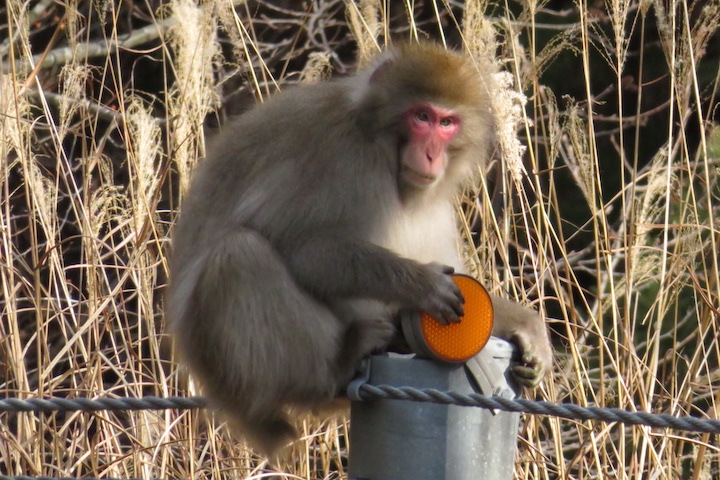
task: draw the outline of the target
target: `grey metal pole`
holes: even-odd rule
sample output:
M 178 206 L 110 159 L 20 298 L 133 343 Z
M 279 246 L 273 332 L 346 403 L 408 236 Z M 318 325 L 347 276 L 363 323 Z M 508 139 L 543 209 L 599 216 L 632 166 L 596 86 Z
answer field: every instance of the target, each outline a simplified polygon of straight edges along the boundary
M 355 480 L 512 480 L 519 421 L 519 413 L 495 412 L 482 408 L 453 406 L 398 400 L 353 401 L 351 407 L 349 478 Z M 492 337 L 483 350 L 466 364 L 452 365 L 406 356 L 373 356 L 369 362 L 369 380 L 371 384 L 428 388 L 465 393 L 481 392 L 487 395 L 515 396 L 505 379 L 505 373 L 510 365 L 513 349 L 509 343 Z

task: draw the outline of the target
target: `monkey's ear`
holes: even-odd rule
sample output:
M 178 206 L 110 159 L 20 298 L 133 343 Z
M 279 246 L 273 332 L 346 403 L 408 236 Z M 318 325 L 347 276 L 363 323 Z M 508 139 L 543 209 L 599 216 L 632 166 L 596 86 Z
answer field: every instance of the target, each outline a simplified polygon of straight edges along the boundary
M 389 68 L 394 62 L 394 58 L 388 58 L 383 61 L 377 66 L 374 69 L 370 76 L 369 81 L 370 84 L 381 82 L 385 77 Z
M 401 51 L 396 47 L 391 47 L 386 50 L 375 57 L 369 67 L 371 73 L 369 79 L 369 84 L 374 84 L 385 81 L 390 73 L 391 68 L 398 60 L 401 55 Z

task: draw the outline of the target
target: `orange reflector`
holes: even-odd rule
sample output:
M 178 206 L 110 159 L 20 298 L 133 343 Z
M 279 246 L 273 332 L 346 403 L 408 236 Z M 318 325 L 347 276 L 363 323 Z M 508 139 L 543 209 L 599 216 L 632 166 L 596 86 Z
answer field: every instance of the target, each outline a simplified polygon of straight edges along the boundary
M 427 314 L 417 315 L 408 315 L 402 318 L 402 326 L 406 338 L 415 353 L 421 356 L 449 362 L 464 362 L 476 354 L 485 346 L 491 334 L 494 318 L 493 305 L 490 297 L 485 288 L 475 279 L 466 275 L 457 274 L 452 276 L 454 281 L 460 288 L 465 298 L 464 309 L 465 314 L 459 323 L 444 325 Z

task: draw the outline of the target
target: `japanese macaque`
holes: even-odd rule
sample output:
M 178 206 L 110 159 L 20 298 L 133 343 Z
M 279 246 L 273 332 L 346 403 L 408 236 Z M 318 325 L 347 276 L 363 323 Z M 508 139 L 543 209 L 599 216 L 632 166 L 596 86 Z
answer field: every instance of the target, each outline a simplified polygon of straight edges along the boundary
M 213 403 L 259 449 L 269 454 L 296 436 L 287 412 L 320 407 L 342 392 L 363 356 L 386 349 L 396 333 L 399 310 L 425 311 L 443 322 L 456 322 L 463 313 L 463 296 L 448 274 L 464 270 L 454 200 L 487 154 L 494 124 L 484 78 L 470 59 L 432 44 L 414 44 L 389 49 L 353 77 L 298 87 L 278 94 L 228 125 L 196 173 L 175 228 L 167 311 L 182 354 Z M 523 356 L 513 373 L 520 384 L 535 385 L 550 367 L 552 355 L 545 324 L 535 312 L 494 297 L 496 325 L 493 334 L 516 342 Z

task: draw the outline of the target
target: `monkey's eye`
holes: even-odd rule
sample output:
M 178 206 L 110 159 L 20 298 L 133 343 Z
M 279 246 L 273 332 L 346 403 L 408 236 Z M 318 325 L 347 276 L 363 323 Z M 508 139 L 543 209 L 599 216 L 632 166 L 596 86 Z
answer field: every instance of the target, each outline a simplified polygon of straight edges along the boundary
M 420 122 L 424 123 L 429 122 L 430 118 L 427 112 L 423 110 L 420 110 L 415 113 L 415 119 Z
M 441 119 L 439 123 L 441 127 L 447 128 L 453 126 L 455 123 L 455 119 L 451 117 L 446 117 Z

